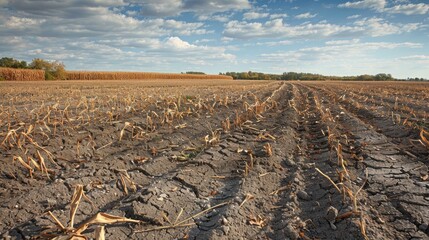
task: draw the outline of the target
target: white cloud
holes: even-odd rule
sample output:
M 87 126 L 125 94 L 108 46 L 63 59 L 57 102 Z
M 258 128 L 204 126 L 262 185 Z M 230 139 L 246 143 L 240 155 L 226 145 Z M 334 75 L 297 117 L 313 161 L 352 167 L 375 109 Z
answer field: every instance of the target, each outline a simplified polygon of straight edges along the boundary
M 338 7 L 343 8 L 351 8 L 368 9 L 372 9 L 381 11 L 385 6 L 387 2 L 385 1 L 387 0 L 361 0 L 363 1 L 348 2 L 341 4 L 338 5 Z
M 185 12 L 191 12 L 199 14 L 209 14 L 248 9 L 252 6 L 247 0 L 213 0 L 209 1 L 191 0 L 107 0 L 103 1 L 97 0 L 88 0 L 84 1 L 80 0 L 49 0 L 44 1 L 26 0 L 0 0 L 0 6 L 5 6 L 14 10 L 43 17 L 56 16 L 62 18 L 79 18 L 85 16 L 91 16 L 99 8 L 109 8 L 114 11 L 118 11 L 124 7 L 129 6 L 133 6 L 133 11 L 137 11 L 144 16 L 156 17 L 177 16 Z
M 293 42 L 288 40 L 283 40 L 281 41 L 276 41 L 260 42 L 256 43 L 256 45 L 261 46 L 271 46 L 269 47 L 278 46 L 287 45 L 291 45 Z
M 231 21 L 226 24 L 223 33 L 225 37 L 241 39 L 258 38 L 288 38 L 311 39 L 315 39 L 333 37 L 356 37 L 364 35 L 376 37 L 413 31 L 422 27 L 423 25 L 419 23 L 397 24 L 392 23 L 380 18 L 366 18 L 361 20 L 360 20 L 351 25 L 343 25 L 331 24 L 326 22 L 312 23 L 308 22 L 298 25 L 290 25 L 283 23 L 283 19 L 276 19 L 268 21 L 264 23 L 257 22 L 235 21 Z
M 326 37 L 340 35 L 348 35 L 359 30 L 353 27 L 336 25 L 331 24 L 317 23 L 316 24 L 308 23 L 295 26 L 284 24 L 282 19 L 274 19 L 264 23 L 252 22 L 251 23 L 247 22 L 232 21 L 228 22 L 225 26 L 224 34 L 226 37 L 243 39 L 254 38 L 278 38 L 282 37 L 295 38 L 313 38 Z
M 410 55 L 412 56 L 408 56 L 397 58 L 400 60 L 409 60 L 413 61 L 416 60 L 420 60 L 429 61 L 429 55 Z
M 247 20 L 251 20 L 256 19 L 265 18 L 269 16 L 269 14 L 267 13 L 252 12 L 254 11 L 250 12 L 247 12 L 243 14 L 243 19 Z
M 43 18 L 33 14 L 25 13 L 32 17 L 25 17 L 17 16 L 22 13 L 4 12 L 0 18 L 0 25 L 5 27 L 0 27 L 0 35 L 27 36 L 37 36 L 66 38 L 95 37 L 107 39 L 117 37 L 127 36 L 129 38 L 138 37 L 160 37 L 170 35 L 197 35 L 206 34 L 212 32 L 205 30 L 203 22 L 187 22 L 170 19 L 155 18 L 139 20 L 133 17 L 111 11 L 107 8 L 93 8 L 90 15 L 79 18 L 62 18 L 55 16 L 47 16 Z
M 354 39 L 350 40 L 334 40 L 325 42 L 326 45 L 340 45 L 355 44 L 360 42 L 360 39 Z
M 397 5 L 389 8 L 385 8 L 384 11 L 388 13 L 403 14 L 407 15 L 411 15 L 420 14 L 420 15 L 427 14 L 429 11 L 429 4 L 420 3 L 418 4 L 411 4 Z
M 385 35 L 400 34 L 406 32 L 410 32 L 419 29 L 423 25 L 419 23 L 397 24 L 390 23 L 383 19 L 373 17 L 375 18 L 365 18 L 361 20 L 356 21 L 354 25 L 364 28 L 367 35 L 374 37 L 387 36 Z
M 289 16 L 286 14 L 270 14 L 270 18 L 269 16 L 270 19 L 285 18 Z
M 401 63 L 396 63 L 392 60 L 388 60 L 379 57 L 378 51 L 387 51 L 389 50 L 397 52 L 401 49 L 418 48 L 424 47 L 421 43 L 403 42 L 399 43 L 391 42 L 369 42 L 351 41 L 348 43 L 340 41 L 336 43 L 332 42 L 320 47 L 310 47 L 287 51 L 281 51 L 274 53 L 261 54 L 258 58 L 260 60 L 259 65 L 264 63 L 271 67 L 273 71 L 285 71 L 285 65 L 289 71 L 306 72 L 311 72 L 324 74 L 342 75 L 376 74 L 381 72 L 392 73 L 394 76 L 405 77 Z M 410 59 L 410 65 L 417 62 Z M 417 66 L 421 68 L 424 64 L 419 63 Z M 415 58 L 426 58 L 421 56 Z M 416 74 L 421 74 L 421 71 Z
M 157 0 L 146 0 L 144 1 L 138 1 L 134 2 L 134 4 L 139 5 L 141 9 L 141 14 L 144 16 L 148 15 L 149 16 L 171 16 L 180 15 L 181 11 L 184 7 L 184 3 L 180 0 L 165 0 L 161 1 Z
M 233 15 L 233 13 L 231 14 L 221 14 L 203 15 L 199 15 L 198 18 L 199 21 L 209 21 L 207 20 L 213 21 L 224 22 L 228 22 Z
M 12 16 L 5 22 L 4 26 L 7 28 L 12 29 L 20 29 L 20 30 L 37 27 L 38 26 L 46 21 L 47 20 L 41 19 L 22 18 L 18 17 Z
M 316 14 L 312 14 L 308 12 L 304 13 L 303 13 L 295 16 L 296 19 L 306 19 L 313 18 L 318 15 Z
M 352 16 L 348 16 L 347 19 L 355 19 L 360 17 L 360 15 L 350 15 Z
M 408 3 L 408 0 L 397 0 L 393 1 L 394 5 L 399 3 L 399 5 L 395 5 L 391 7 L 386 7 L 388 1 L 384 0 L 361 0 L 363 1 L 348 2 L 338 5 L 338 7 L 343 8 L 352 8 L 367 9 L 371 9 L 375 10 L 379 12 L 383 12 L 395 14 L 415 15 L 421 15 L 429 13 L 429 4 L 424 3 L 420 3 L 416 4 Z M 407 3 L 409 4 L 402 4 Z
M 174 50 L 180 50 L 195 49 L 196 47 L 196 45 L 193 45 L 187 42 L 182 40 L 178 37 L 171 37 L 167 39 L 165 43 L 167 47 L 171 47 Z
M 384 42 L 354 42 L 352 41 L 348 43 L 342 42 L 327 44 L 326 46 L 318 47 L 301 48 L 301 49 L 293 51 L 264 54 L 261 54 L 261 56 L 270 61 L 276 61 L 290 57 L 294 56 L 300 61 L 309 61 L 345 59 L 352 59 L 380 49 L 412 48 L 419 48 L 423 47 L 421 43 L 404 42 L 400 43 Z
M 166 0 L 162 1 L 156 0 L 148 0 L 138 1 L 134 0 L 133 3 L 141 8 L 141 13 L 145 16 L 156 16 L 160 17 L 169 16 L 175 16 L 179 15 L 184 12 L 194 12 L 198 14 L 209 14 L 229 11 L 234 10 L 238 10 L 249 9 L 251 6 L 248 0 L 213 0 L 209 1 L 191 0 Z
M 393 1 L 395 4 L 400 3 L 407 3 L 410 1 L 408 0 L 393 0 Z

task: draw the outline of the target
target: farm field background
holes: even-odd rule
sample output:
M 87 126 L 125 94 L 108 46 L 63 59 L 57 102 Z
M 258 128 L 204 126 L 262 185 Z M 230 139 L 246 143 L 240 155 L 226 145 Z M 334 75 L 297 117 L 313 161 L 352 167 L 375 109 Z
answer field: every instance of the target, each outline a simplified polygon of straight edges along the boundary
M 429 141 L 429 84 L 410 82 L 325 82 L 241 81 L 207 79 L 203 80 L 88 81 L 0 82 L 0 130 L 1 152 L 0 170 L 0 234 L 5 239 L 49 238 L 75 235 L 92 237 L 104 224 L 106 239 L 366 239 L 429 239 Z M 97 213 L 106 213 L 104 221 L 93 221 Z

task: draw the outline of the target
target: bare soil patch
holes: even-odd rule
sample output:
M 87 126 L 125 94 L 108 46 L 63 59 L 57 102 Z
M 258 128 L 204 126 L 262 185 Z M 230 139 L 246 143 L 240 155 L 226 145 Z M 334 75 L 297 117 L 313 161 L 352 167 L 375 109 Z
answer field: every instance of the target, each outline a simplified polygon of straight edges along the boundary
M 49 239 L 73 234 L 93 238 L 103 225 L 106 239 L 429 239 L 429 144 L 428 140 L 429 85 L 424 83 L 366 83 L 324 82 L 220 81 L 82 81 L 34 83 L 26 82 L 1 82 L 0 89 L 0 236 L 5 239 Z M 95 223 L 86 227 L 85 223 L 94 219 L 98 212 L 123 219 L 110 222 Z M 76 189 L 83 189 L 81 198 L 76 207 Z M 52 216 L 64 225 L 63 230 Z

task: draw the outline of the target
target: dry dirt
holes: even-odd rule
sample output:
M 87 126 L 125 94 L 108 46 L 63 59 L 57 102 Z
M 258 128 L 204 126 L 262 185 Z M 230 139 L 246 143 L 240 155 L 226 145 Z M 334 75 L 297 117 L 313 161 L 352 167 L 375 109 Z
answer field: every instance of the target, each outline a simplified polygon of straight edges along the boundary
M 78 225 L 100 212 L 137 220 L 142 222 L 109 224 L 105 228 L 105 239 L 429 239 L 429 145 L 422 140 L 429 137 L 420 130 L 429 128 L 429 83 L 372 83 L 233 81 L 197 81 L 60 82 L 28 83 L 0 82 L 0 236 L 4 239 L 47 239 L 62 235 L 73 230 L 58 230 L 49 211 L 64 225 L 69 225 L 72 193 L 77 185 L 81 184 L 89 201 L 82 199 L 74 221 Z M 89 238 L 94 238 L 94 225 L 82 233 Z M 49 171 L 42 171 L 41 157 Z

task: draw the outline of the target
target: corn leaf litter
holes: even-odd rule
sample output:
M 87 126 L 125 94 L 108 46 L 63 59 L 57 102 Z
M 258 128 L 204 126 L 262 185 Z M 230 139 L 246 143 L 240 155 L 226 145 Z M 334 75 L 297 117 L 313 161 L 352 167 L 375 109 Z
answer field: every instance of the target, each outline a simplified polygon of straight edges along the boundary
M 140 221 L 138 220 L 130 219 L 123 217 L 116 216 L 105 213 L 100 212 L 79 226 L 75 231 L 78 235 L 79 234 L 84 231 L 91 225 L 109 224 L 120 223 L 129 222 L 136 223 L 140 223 Z
M 422 140 L 426 145 L 428 148 L 429 146 L 429 139 L 428 141 L 429 134 L 428 132 L 422 129 L 420 133 L 420 136 Z
M 124 217 L 116 216 L 105 213 L 99 213 L 94 216 L 81 224 L 78 228 L 74 228 L 74 223 L 75 215 L 77 211 L 79 204 L 82 198 L 83 198 L 89 202 L 93 205 L 92 201 L 86 196 L 83 190 L 83 185 L 76 185 L 71 201 L 70 208 L 70 225 L 67 229 L 49 210 L 49 214 L 57 225 L 59 229 L 63 231 L 64 235 L 59 235 L 52 239 L 59 240 L 76 240 L 89 239 L 81 233 L 86 230 L 90 225 L 101 225 L 119 223 L 126 222 L 139 223 L 139 220 L 129 219 Z M 99 228 L 96 232 L 96 239 L 104 239 L 104 228 Z

